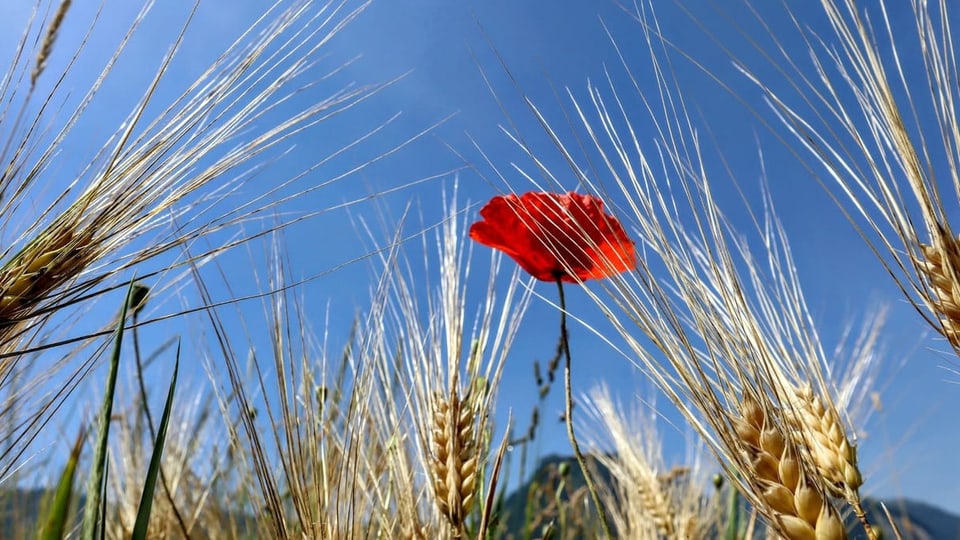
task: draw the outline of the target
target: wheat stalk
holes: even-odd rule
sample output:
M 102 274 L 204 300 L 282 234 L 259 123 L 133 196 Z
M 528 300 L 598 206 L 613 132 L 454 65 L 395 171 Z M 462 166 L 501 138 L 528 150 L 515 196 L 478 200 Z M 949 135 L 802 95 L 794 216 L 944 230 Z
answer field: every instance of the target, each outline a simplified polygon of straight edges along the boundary
M 67 13 L 71 5 L 71 0 L 61 0 L 61 1 L 54 15 L 49 24 L 41 45 L 40 51 L 37 53 L 34 67 L 31 73 L 31 89 L 35 87 L 38 79 L 45 69 L 60 29 Z
M 262 286 L 270 292 L 264 300 L 264 321 L 246 327 L 265 329 L 267 336 L 248 334 L 251 344 L 266 337 L 270 353 L 261 357 L 254 347 L 248 353 L 257 378 L 244 377 L 234 350 L 229 347 L 222 349 L 229 379 L 229 395 L 217 383 L 214 387 L 221 413 L 230 429 L 229 441 L 244 474 L 239 479 L 251 500 L 259 537 L 348 538 L 366 531 L 379 532 L 391 529 L 377 517 L 381 494 L 376 487 L 388 479 L 389 430 L 381 424 L 383 406 L 371 346 L 378 342 L 377 321 L 358 321 L 339 355 L 329 353 L 312 332 L 304 308 L 289 285 L 286 266 L 277 243 L 271 257 L 273 264 L 269 280 Z M 211 323 L 218 333 L 226 333 L 221 318 L 211 313 Z

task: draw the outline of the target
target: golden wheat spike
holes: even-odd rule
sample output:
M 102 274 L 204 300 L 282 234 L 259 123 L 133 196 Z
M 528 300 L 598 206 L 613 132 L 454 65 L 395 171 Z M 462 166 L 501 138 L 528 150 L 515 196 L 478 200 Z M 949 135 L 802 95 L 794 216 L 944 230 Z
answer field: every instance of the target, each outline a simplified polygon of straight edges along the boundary
M 920 257 L 914 261 L 918 270 L 926 279 L 929 291 L 924 297 L 927 304 L 939 321 L 939 331 L 951 344 L 956 349 L 960 349 L 960 275 L 960 242 L 954 237 L 947 235 L 941 235 L 935 244 L 920 244 Z
M 497 286 L 500 256 L 491 253 L 489 276 L 478 306 L 473 306 L 466 286 L 468 273 L 477 271 L 477 257 L 471 257 L 463 224 L 464 214 L 448 203 L 444 220 L 437 233 L 439 268 L 428 253 L 419 254 L 429 277 L 437 268 L 439 287 L 429 292 L 429 303 L 423 308 L 420 288 L 425 280 L 423 271 L 404 273 L 394 258 L 383 256 L 387 312 L 383 316 L 395 324 L 380 332 L 386 351 L 400 344 L 396 355 L 386 354 L 379 359 L 382 373 L 397 373 L 396 380 L 387 383 L 402 412 L 390 415 L 398 421 L 391 427 L 404 440 L 390 456 L 392 469 L 398 478 L 428 479 L 424 486 L 411 481 L 395 500 L 384 501 L 387 508 L 399 507 L 397 532 L 406 536 L 424 533 L 429 538 L 464 537 L 468 518 L 488 525 L 493 511 L 485 506 L 493 500 L 489 491 L 495 484 L 497 466 L 489 463 L 494 400 L 506 356 L 518 332 L 519 324 L 530 298 L 529 290 L 519 294 L 520 275 L 516 269 L 505 292 Z M 466 312 L 477 312 L 473 334 L 465 322 Z M 411 446 L 418 452 L 413 456 L 399 449 Z M 481 477 L 490 482 L 485 486 L 480 485 Z M 424 239 L 434 231 L 426 229 Z M 392 255 L 402 260 L 401 252 Z
M 455 389 L 449 396 L 439 397 L 435 400 L 432 462 L 434 487 L 438 504 L 443 514 L 449 521 L 457 537 L 462 537 L 466 532 L 466 518 L 474 501 L 476 492 L 479 454 L 481 443 L 476 425 L 479 420 L 476 400 L 471 396 L 475 393 L 469 390 L 461 397 Z
M 833 496 L 846 497 L 848 493 L 856 493 L 863 483 L 863 479 L 857 463 L 856 446 L 848 439 L 844 426 L 835 409 L 825 406 L 823 400 L 815 394 L 809 385 L 803 388 L 795 390 L 796 400 L 794 404 L 797 414 L 790 418 L 792 426 L 798 433 L 798 440 L 803 441 L 820 476 L 826 481 L 825 486 L 830 489 Z
M 788 437 L 757 401 L 749 397 L 744 399 L 740 408 L 741 418 L 733 425 L 748 453 L 752 465 L 748 480 L 756 486 L 766 507 L 763 511 L 768 514 L 784 536 L 789 540 L 840 540 L 848 538 L 844 526 L 828 497 L 820 491 L 820 487 L 806 480 L 801 462 Z

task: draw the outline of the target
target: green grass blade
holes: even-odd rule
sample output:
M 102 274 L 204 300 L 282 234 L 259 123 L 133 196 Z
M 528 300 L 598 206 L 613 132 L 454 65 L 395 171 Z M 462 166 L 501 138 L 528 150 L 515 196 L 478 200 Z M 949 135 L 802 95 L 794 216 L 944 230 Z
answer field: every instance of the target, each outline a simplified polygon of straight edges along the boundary
M 94 540 L 101 525 L 100 520 L 101 505 L 105 504 L 101 492 L 106 470 L 107 448 L 112 411 L 123 336 L 128 309 L 134 285 L 132 280 L 122 307 L 113 348 L 110 359 L 105 395 L 97 421 L 97 439 L 86 490 L 87 498 L 81 532 L 81 540 Z
M 180 352 L 180 344 L 178 343 L 174 368 L 164 408 L 156 436 L 154 447 L 145 482 L 132 535 L 130 540 L 146 540 L 150 516 L 152 508 L 153 496 L 161 465 L 164 443 L 177 384 Z
M 63 539 L 69 517 L 70 506 L 72 501 L 73 489 L 77 468 L 81 453 L 85 436 L 85 429 L 81 428 L 64 469 L 50 505 L 44 513 L 47 517 L 42 524 L 38 523 L 38 529 L 39 533 L 37 537 L 41 540 L 58 540 Z
M 728 489 L 728 508 L 726 540 L 739 540 L 741 536 L 740 529 L 740 496 L 738 491 L 731 486 Z

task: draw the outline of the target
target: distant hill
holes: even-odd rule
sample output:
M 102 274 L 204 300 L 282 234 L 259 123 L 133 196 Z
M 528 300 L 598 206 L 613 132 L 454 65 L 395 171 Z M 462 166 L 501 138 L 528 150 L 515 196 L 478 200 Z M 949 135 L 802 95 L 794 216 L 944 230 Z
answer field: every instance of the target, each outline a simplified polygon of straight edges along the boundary
M 502 526 L 501 531 L 505 531 L 509 538 L 519 539 L 524 537 L 523 532 L 527 519 L 526 514 L 528 499 L 532 487 L 545 492 L 537 506 L 541 508 L 552 503 L 552 495 L 558 483 L 561 464 L 567 468 L 567 482 L 562 500 L 568 501 L 569 494 L 579 491 L 582 496 L 585 485 L 582 473 L 574 458 L 556 455 L 550 455 L 541 459 L 535 471 L 527 482 L 507 496 L 499 513 L 502 520 Z M 610 481 L 605 469 L 601 469 L 602 478 L 598 478 L 597 481 Z M 541 524 L 536 524 L 535 530 L 539 530 Z M 541 535 L 535 534 L 535 538 Z
M 960 518 L 956 515 L 926 503 L 901 499 L 884 501 L 905 540 L 960 540 Z M 868 499 L 865 503 L 871 521 L 884 527 L 884 538 L 895 538 L 888 525 L 888 521 L 880 505 L 880 501 Z
M 52 491 L 38 488 L 31 489 L 21 488 L 19 489 L 0 489 L 0 540 L 27 538 L 34 538 L 37 532 L 36 528 L 46 498 Z M 223 512 L 224 530 L 252 531 L 256 530 L 254 517 L 238 512 Z M 78 527 L 81 521 L 86 497 L 80 496 L 74 501 L 72 510 L 74 518 L 67 528 Z M 210 535 L 205 535 L 203 530 L 198 530 L 195 538 L 203 538 Z M 242 538 L 253 538 L 252 533 L 248 534 L 244 532 Z M 232 528 L 226 528 L 228 522 Z
M 907 500 L 891 500 L 881 501 L 869 499 L 863 501 L 871 523 L 879 525 L 883 531 L 883 539 L 895 538 L 880 504 L 886 505 L 905 540 L 960 540 L 960 516 L 925 503 Z M 506 497 L 499 509 L 503 529 L 509 538 L 521 539 L 526 521 L 525 513 L 528 493 L 542 491 L 552 496 L 559 479 L 559 470 L 562 464 L 569 471 L 565 479 L 564 493 L 568 495 L 585 489 L 582 475 L 574 458 L 551 455 L 542 459 L 528 481 Z M 851 540 L 866 538 L 860 530 L 851 536 Z M 609 482 L 609 475 L 602 472 L 597 481 Z M 534 530 L 533 538 L 539 538 L 541 523 Z M 553 491 L 549 484 L 553 482 Z
M 518 540 L 524 538 L 523 531 L 526 520 L 525 513 L 529 492 L 539 493 L 538 509 L 555 502 L 555 493 L 559 484 L 561 467 L 566 469 L 565 483 L 561 500 L 568 502 L 570 494 L 582 498 L 586 497 L 584 480 L 574 458 L 551 455 L 542 459 L 529 481 L 503 499 L 497 511 L 499 529 L 509 539 Z M 906 540 L 960 540 L 960 517 L 929 504 L 907 500 L 884 501 Z M 35 532 L 31 530 L 37 519 L 46 490 L 38 489 L 16 489 L 12 490 L 0 490 L 0 538 L 31 538 Z M 871 522 L 882 527 L 884 540 L 895 538 L 878 500 L 867 499 L 864 503 Z M 234 514 L 237 523 L 248 521 L 249 530 L 253 530 L 252 517 Z M 544 523 L 539 523 L 532 538 L 539 538 Z M 602 471 L 598 481 L 606 482 L 610 480 L 609 475 Z M 864 538 L 862 531 L 858 531 L 850 540 L 859 540 Z M 78 519 L 82 510 L 82 499 L 75 511 Z M 576 521 L 577 515 L 568 515 L 569 521 Z M 584 534 L 583 538 L 590 538 L 593 534 Z

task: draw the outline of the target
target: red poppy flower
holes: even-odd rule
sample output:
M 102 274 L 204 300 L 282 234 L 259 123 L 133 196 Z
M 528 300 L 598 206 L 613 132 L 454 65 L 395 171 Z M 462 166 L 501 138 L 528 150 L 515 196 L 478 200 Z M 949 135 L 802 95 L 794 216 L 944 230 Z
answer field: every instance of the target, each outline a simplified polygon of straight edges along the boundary
M 592 196 L 572 192 L 568 194 L 531 192 L 520 195 L 495 196 L 479 211 L 482 220 L 473 224 L 469 232 L 470 238 L 480 243 L 502 251 L 511 257 L 526 271 L 539 280 L 575 282 L 582 280 L 603 278 L 635 268 L 636 264 L 634 245 L 617 219 L 603 212 L 603 202 Z

